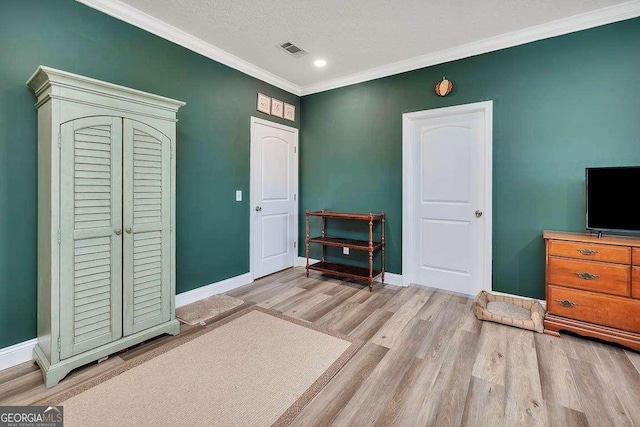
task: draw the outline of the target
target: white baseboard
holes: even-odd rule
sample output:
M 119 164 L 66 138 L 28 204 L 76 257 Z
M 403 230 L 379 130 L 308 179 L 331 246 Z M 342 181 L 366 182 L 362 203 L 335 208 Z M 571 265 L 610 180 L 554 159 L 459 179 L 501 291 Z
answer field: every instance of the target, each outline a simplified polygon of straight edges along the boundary
M 33 360 L 33 349 L 37 343 L 37 339 L 35 338 L 1 349 L 0 350 L 0 370 L 6 369 L 19 364 Z
M 253 281 L 250 273 L 246 273 L 241 275 L 230 278 L 185 292 L 176 295 L 176 308 L 183 306 L 208 297 L 217 294 L 229 291 L 236 288 L 252 283 Z
M 296 260 L 295 265 L 296 267 L 303 266 L 301 267 L 306 267 L 306 258 L 304 257 L 297 257 Z M 313 263 L 320 261 L 318 260 L 309 258 L 309 262 L 310 264 Z
M 387 284 L 405 287 L 403 283 L 403 276 L 400 274 L 385 272 L 385 283 Z M 380 281 L 381 279 L 379 276 L 376 280 L 376 281 Z
M 402 279 L 402 275 L 393 273 L 385 272 L 385 284 L 388 284 L 400 286 L 405 286 Z M 297 267 L 299 266 L 306 267 L 306 257 L 297 257 L 295 265 Z M 309 264 L 319 262 L 319 260 L 315 259 L 309 258 Z M 379 276 L 373 281 L 377 282 L 381 282 L 381 276 Z

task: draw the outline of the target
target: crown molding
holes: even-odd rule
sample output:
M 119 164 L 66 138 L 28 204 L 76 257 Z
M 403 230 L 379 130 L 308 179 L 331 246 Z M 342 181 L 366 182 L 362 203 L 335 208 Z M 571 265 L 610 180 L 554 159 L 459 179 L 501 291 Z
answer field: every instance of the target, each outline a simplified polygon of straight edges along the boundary
M 142 29 L 232 68 L 291 93 L 299 96 L 301 91 L 299 86 L 292 83 L 221 49 L 181 30 L 142 11 L 118 0 L 75 0 L 78 2 Z
M 76 0 L 76 1 L 156 35 L 230 67 L 298 96 L 303 96 L 427 67 L 545 39 L 633 18 L 640 16 L 640 0 L 635 0 L 539 25 L 432 53 L 385 65 L 361 72 L 301 87 L 233 55 L 217 47 L 168 24 L 118 0 Z
M 516 31 L 428 54 L 389 64 L 354 74 L 302 87 L 300 96 L 308 95 L 350 85 L 427 67 L 524 44 L 629 19 L 640 16 L 640 0 L 634 0 L 624 3 L 604 8 Z

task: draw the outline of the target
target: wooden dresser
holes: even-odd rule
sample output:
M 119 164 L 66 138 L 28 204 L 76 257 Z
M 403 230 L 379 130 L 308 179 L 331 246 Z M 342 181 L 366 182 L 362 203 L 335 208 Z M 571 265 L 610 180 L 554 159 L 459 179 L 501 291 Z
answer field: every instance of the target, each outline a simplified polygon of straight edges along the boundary
M 578 233 L 543 231 L 546 247 L 546 290 L 547 312 L 544 322 L 545 333 L 558 336 L 560 330 L 570 331 L 585 336 L 593 337 L 621 344 L 640 351 L 640 238 L 613 236 L 598 237 L 587 233 Z

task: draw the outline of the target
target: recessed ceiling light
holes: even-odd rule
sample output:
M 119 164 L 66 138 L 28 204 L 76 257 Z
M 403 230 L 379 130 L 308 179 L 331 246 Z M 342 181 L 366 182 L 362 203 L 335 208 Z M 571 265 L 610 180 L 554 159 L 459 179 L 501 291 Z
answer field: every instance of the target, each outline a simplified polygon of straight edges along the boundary
M 314 61 L 314 65 L 318 67 L 322 67 L 326 66 L 326 60 L 322 59 L 318 59 Z

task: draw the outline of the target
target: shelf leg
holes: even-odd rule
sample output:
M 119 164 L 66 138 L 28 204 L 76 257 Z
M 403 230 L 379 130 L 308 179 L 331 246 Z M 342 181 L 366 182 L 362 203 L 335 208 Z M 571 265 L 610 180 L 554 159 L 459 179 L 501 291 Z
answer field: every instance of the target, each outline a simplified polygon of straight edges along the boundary
M 381 276 L 382 282 L 384 285 L 385 277 L 385 215 L 383 210 L 382 214 L 381 227 L 381 272 L 382 270 Z
M 305 240 L 306 246 L 306 277 L 309 277 L 309 241 L 310 237 L 309 222 L 309 212 L 307 209 L 306 214 L 306 236 Z
M 372 291 L 373 285 L 373 218 L 370 214 L 369 219 L 369 246 L 368 250 L 369 260 L 369 280 L 368 278 L 370 292 Z
M 325 219 L 323 216 L 321 219 L 321 237 L 324 238 L 325 236 Z M 321 247 L 321 261 L 324 262 L 325 262 L 325 247 L 323 244 Z M 322 211 L 324 214 L 324 209 Z

